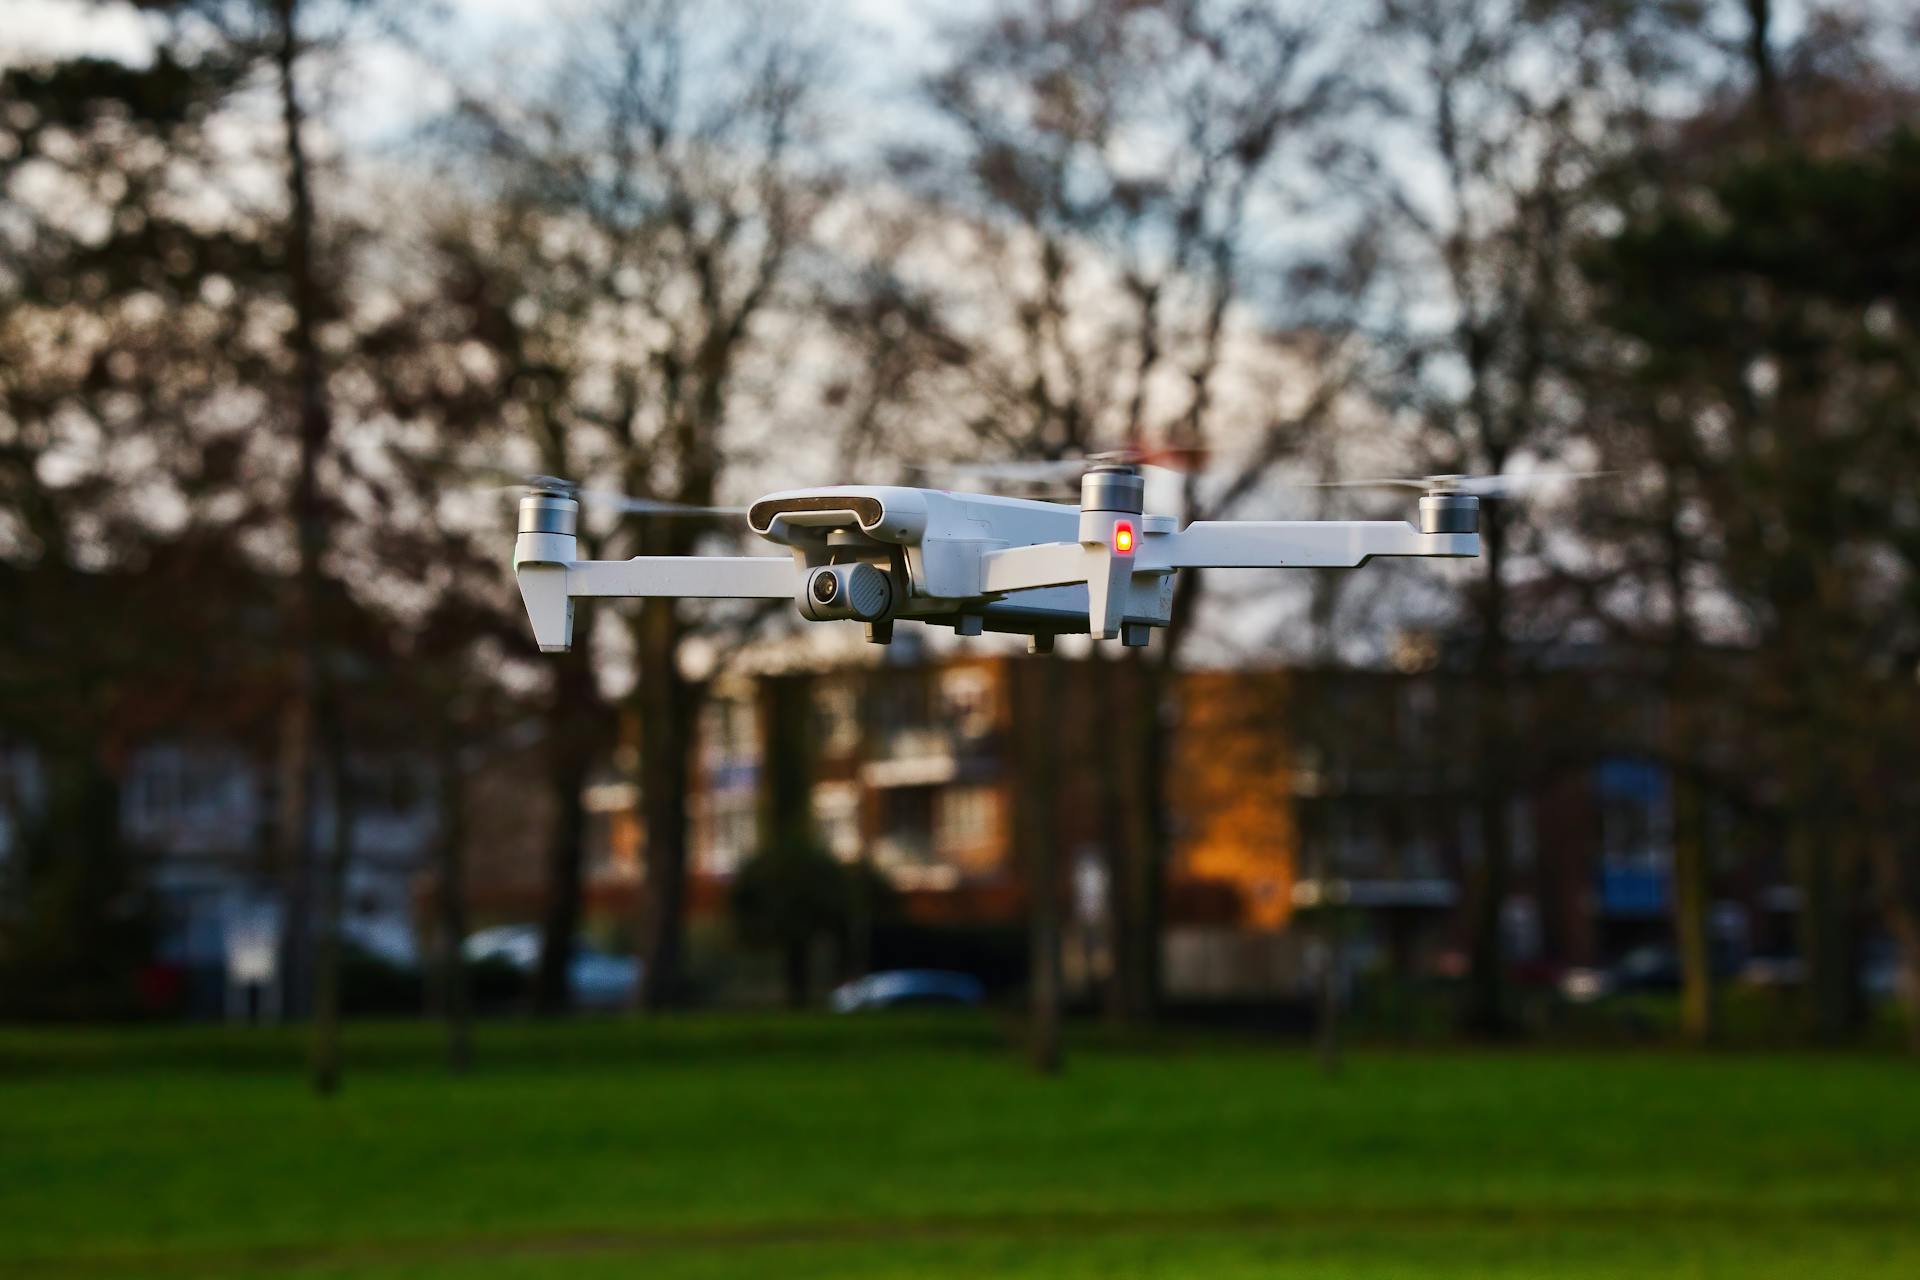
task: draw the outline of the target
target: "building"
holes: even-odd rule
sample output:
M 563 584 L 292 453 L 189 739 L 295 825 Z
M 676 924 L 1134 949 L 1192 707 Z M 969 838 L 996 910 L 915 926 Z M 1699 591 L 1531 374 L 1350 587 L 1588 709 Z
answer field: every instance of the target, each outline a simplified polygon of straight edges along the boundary
M 1021 850 L 1023 792 L 1036 772 L 1050 801 L 1070 985 L 1090 998 L 1108 977 L 1127 842 L 1119 799 L 1139 730 L 1118 720 L 1114 683 L 1123 663 L 967 654 L 721 679 L 701 714 L 693 811 L 691 907 L 700 923 L 724 916 L 729 880 L 766 838 L 770 804 L 800 805 L 815 836 L 841 860 L 864 862 L 896 886 L 908 921 L 925 935 L 968 936 L 1016 981 L 1030 890 Z M 1440 662 L 1404 668 L 1185 672 L 1169 707 L 1163 981 L 1174 999 L 1273 998 L 1302 988 L 1313 924 L 1338 905 L 1357 964 L 1411 977 L 1457 971 L 1464 951 L 1463 920 L 1486 820 L 1470 678 Z M 1540 979 L 1667 937 L 1671 912 L 1671 781 L 1657 749 L 1663 724 L 1658 684 L 1617 655 L 1572 651 L 1529 663 L 1515 713 L 1521 741 L 1506 814 L 1516 866 L 1503 921 L 1517 965 Z M 285 704 L 268 689 L 225 697 L 217 720 L 155 712 L 120 758 L 117 821 L 157 906 L 158 961 L 179 976 L 178 1004 L 202 1013 L 272 1007 L 287 926 L 282 770 Z M 399 728 L 363 727 L 345 909 L 351 938 L 399 962 L 414 961 L 443 819 L 435 760 Z M 541 725 L 530 721 L 464 752 L 470 925 L 539 921 L 553 817 Z M 1709 827 L 1724 850 L 1713 924 L 1729 952 L 1788 952 L 1795 899 L 1765 819 L 1712 796 Z M 632 748 L 618 747 L 587 789 L 586 919 L 600 933 L 627 936 L 644 883 Z M 0 878 L 46 788 L 42 762 L 18 742 L 0 749 Z M 1743 775 L 1740 735 L 1726 728 L 1712 746 L 1723 775 Z M 334 811 L 324 795 L 313 817 L 318 847 L 331 843 Z
M 1184 673 L 1179 679 L 1168 780 L 1165 980 L 1173 997 L 1276 994 L 1303 981 L 1301 913 L 1342 905 L 1366 960 L 1410 976 L 1458 970 L 1465 949 L 1462 922 L 1485 815 L 1470 735 L 1472 682 L 1459 673 L 1432 666 L 1414 670 L 1297 669 Z M 1051 759 L 1049 789 L 1058 808 L 1055 855 L 1068 908 L 1068 976 L 1086 987 L 1104 975 L 1120 833 L 1112 800 L 1125 728 L 1112 723 L 1111 662 L 1042 662 L 1014 656 L 953 656 L 907 665 L 868 665 L 731 680 L 716 686 L 703 723 L 693 843 L 698 900 L 720 910 L 725 880 L 759 844 L 767 777 L 774 707 L 804 706 L 808 813 L 821 840 L 842 859 L 866 861 L 900 889 L 912 919 L 925 923 L 1022 928 L 1028 892 L 1017 836 L 1021 778 L 1037 745 Z M 1667 936 L 1671 904 L 1670 784 L 1656 749 L 1662 714 L 1656 684 L 1630 668 L 1582 654 L 1534 667 L 1524 683 L 1518 719 L 1523 740 L 1509 808 L 1515 884 L 1503 916 L 1509 950 L 1522 972 L 1543 979 Z M 1741 834 L 1745 871 L 1721 877 L 1715 926 L 1730 947 L 1782 946 L 1781 888 L 1750 828 Z M 602 864 L 631 879 L 642 842 L 626 795 L 607 829 L 621 855 Z M 1730 841 L 1739 822 L 1728 805 L 1714 804 L 1713 825 Z M 1035 684 L 1047 669 L 1061 682 L 1049 698 Z

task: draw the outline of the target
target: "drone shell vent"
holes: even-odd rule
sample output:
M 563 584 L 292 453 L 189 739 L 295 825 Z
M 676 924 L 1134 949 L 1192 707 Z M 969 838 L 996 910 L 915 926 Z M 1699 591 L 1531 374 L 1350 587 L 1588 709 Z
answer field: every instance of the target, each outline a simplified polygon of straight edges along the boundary
M 870 565 L 853 566 L 855 571 L 848 574 L 846 584 L 847 606 L 857 617 L 867 620 L 877 619 L 887 611 L 891 593 L 885 575 Z

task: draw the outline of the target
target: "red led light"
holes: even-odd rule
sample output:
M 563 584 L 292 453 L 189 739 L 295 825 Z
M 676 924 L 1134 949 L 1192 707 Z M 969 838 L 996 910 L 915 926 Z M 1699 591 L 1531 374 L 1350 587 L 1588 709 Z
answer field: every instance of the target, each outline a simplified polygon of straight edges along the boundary
M 1115 525 L 1113 539 L 1113 545 L 1116 553 L 1124 555 L 1133 553 L 1135 537 L 1133 528 L 1129 523 L 1120 522 Z

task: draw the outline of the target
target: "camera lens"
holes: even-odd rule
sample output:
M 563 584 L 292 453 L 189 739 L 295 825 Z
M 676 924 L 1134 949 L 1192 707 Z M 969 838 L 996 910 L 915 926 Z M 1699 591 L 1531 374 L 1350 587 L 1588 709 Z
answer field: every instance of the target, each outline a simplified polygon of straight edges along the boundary
M 813 580 L 811 592 L 814 599 L 821 604 L 831 604 L 838 597 L 840 590 L 837 576 L 828 570 L 816 574 Z

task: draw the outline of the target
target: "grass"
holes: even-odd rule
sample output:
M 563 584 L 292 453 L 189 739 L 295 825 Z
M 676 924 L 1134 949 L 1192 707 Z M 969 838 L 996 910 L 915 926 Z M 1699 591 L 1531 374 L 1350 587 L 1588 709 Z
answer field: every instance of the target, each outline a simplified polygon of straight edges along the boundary
M 1076 1043 L 1064 1079 L 1034 1079 L 986 1019 L 700 1018 L 482 1027 L 479 1070 L 456 1079 L 439 1070 L 430 1026 L 352 1027 L 346 1092 L 323 1102 L 304 1091 L 294 1033 L 201 1029 L 0 1033 L 0 1276 L 544 1277 L 901 1276 L 1742 1277 L 1920 1275 L 1920 1071 L 1894 1057 L 1423 1052 L 1362 1054 L 1330 1080 L 1300 1051 L 1211 1039 Z

